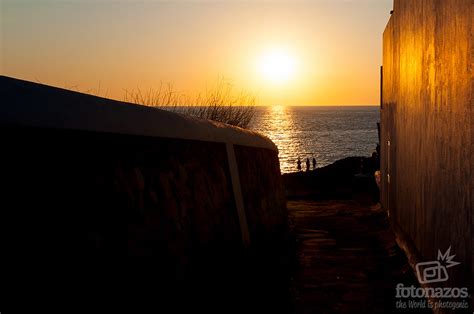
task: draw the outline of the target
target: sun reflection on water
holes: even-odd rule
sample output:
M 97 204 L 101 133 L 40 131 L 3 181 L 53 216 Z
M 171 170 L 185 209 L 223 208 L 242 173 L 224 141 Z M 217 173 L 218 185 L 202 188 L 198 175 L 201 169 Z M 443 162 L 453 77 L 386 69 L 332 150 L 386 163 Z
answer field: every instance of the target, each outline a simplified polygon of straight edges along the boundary
M 282 173 L 293 172 L 297 170 L 297 158 L 301 158 L 304 166 L 306 158 L 316 158 L 319 167 L 327 165 L 337 160 L 351 156 L 370 156 L 378 141 L 376 124 L 379 120 L 379 112 L 377 107 L 298 107 L 275 106 L 271 107 L 262 107 L 258 108 L 251 128 L 268 136 L 278 146 L 280 165 Z
M 295 127 L 293 116 L 293 112 L 289 107 L 278 105 L 269 107 L 263 114 L 260 127 L 269 138 L 276 144 L 279 149 L 279 156 L 281 168 L 286 170 L 286 172 L 293 168 L 298 156 L 298 152 L 301 148 L 298 142 L 293 139 L 297 136 L 297 130 Z

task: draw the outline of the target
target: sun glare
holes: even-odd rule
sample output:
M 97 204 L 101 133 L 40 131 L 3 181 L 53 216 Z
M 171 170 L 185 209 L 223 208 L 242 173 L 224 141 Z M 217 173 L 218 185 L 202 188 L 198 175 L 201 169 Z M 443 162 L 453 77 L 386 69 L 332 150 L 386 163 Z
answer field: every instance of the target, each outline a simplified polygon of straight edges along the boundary
M 280 50 L 274 50 L 266 53 L 261 57 L 259 64 L 260 69 L 259 69 L 262 76 L 266 81 L 278 84 L 286 83 L 294 77 L 296 70 L 296 60 L 291 54 L 286 51 Z

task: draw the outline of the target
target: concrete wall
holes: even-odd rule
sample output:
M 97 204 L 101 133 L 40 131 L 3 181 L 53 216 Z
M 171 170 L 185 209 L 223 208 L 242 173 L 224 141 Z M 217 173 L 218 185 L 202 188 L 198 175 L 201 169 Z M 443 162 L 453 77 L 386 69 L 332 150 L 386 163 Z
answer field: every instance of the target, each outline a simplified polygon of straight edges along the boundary
M 1 174 L 5 185 L 3 189 L 2 223 L 8 232 L 10 249 L 18 254 L 63 255 L 140 255 L 159 256 L 161 262 L 176 268 L 183 269 L 201 256 L 223 256 L 280 239 L 286 231 L 287 221 L 286 209 L 276 147 L 270 140 L 259 134 L 222 124 L 190 118 L 160 110 L 118 102 L 0 76 L 0 125 L 2 132 Z
M 395 225 L 399 227 L 413 247 L 413 254 L 422 260 L 436 260 L 438 249 L 443 252 L 449 247 L 460 265 L 449 269 L 450 285 L 469 285 L 474 281 L 472 273 L 473 221 L 473 133 L 473 63 L 474 59 L 473 30 L 474 2 L 470 0 L 395 0 L 393 14 L 385 30 L 383 38 L 383 97 L 381 115 L 381 169 L 383 177 L 382 202 L 388 210 Z

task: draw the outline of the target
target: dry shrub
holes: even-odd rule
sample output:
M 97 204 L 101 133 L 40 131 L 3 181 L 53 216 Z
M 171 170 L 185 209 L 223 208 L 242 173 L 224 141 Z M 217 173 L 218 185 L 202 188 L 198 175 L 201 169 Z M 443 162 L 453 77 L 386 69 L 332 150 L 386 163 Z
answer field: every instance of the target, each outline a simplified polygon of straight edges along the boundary
M 197 117 L 225 123 L 239 127 L 246 128 L 251 122 L 255 112 L 255 108 L 256 96 L 242 92 L 238 94 L 232 93 L 233 89 L 231 84 L 221 79 L 220 79 L 214 87 L 203 94 L 199 94 L 197 97 L 193 98 L 181 93 L 175 91 L 172 84 L 165 84 L 161 83 L 159 87 L 155 89 L 151 88 L 147 91 L 143 91 L 139 88 L 130 91 L 125 90 L 124 101 L 137 104 L 148 106 Z

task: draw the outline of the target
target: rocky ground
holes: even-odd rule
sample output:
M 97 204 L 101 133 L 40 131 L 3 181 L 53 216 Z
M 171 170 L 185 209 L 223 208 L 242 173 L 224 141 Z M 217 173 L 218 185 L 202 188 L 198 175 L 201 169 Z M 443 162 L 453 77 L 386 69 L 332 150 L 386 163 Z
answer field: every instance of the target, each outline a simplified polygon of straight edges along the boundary
M 362 200 L 361 197 L 370 202 L 378 202 L 378 189 L 374 179 L 374 172 L 379 169 L 378 160 L 373 158 L 361 157 L 349 157 L 344 159 L 339 160 L 332 164 L 315 170 L 305 171 L 283 174 L 282 176 L 284 183 L 287 197 L 298 199 L 302 198 L 321 199 L 337 199 L 341 200 L 353 199 Z
M 385 214 L 378 205 L 369 206 L 353 201 L 333 201 L 294 200 L 288 202 L 288 206 L 291 229 L 296 241 L 296 263 L 293 274 L 292 283 L 293 308 L 295 313 L 390 313 L 397 312 L 396 303 L 396 285 L 401 282 L 406 286 L 412 284 L 416 285 L 416 279 L 403 253 L 397 246 Z M 411 312 L 404 309 L 403 313 Z

